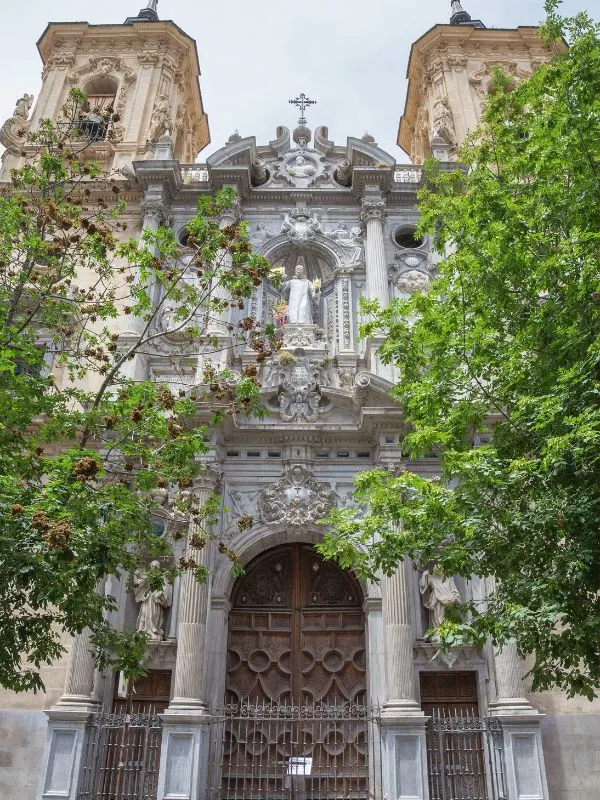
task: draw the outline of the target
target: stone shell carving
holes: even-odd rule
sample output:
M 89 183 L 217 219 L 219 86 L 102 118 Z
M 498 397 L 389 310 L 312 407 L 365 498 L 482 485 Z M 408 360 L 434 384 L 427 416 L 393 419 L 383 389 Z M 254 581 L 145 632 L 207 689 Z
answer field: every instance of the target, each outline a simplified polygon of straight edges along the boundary
M 263 490 L 259 495 L 258 506 L 259 517 L 262 522 L 271 524 L 284 523 L 293 528 L 315 523 L 323 517 L 336 505 L 337 497 L 329 484 L 318 482 L 312 472 L 303 465 L 297 464 L 288 468 L 280 480 Z
M 396 284 L 397 288 L 402 292 L 412 294 L 426 292 L 429 287 L 430 282 L 428 276 L 420 270 L 412 269 L 401 274 L 398 278 Z

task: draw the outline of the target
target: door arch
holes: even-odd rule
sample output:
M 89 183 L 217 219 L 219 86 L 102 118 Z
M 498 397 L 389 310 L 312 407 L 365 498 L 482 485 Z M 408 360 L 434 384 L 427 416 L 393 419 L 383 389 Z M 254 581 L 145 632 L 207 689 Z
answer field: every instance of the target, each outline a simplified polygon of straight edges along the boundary
M 226 703 L 235 704 L 244 702 L 292 705 L 336 704 L 364 704 L 366 692 L 365 632 L 362 591 L 354 576 L 320 557 L 311 544 L 290 544 L 271 549 L 254 559 L 234 586 L 229 620 L 226 686 Z

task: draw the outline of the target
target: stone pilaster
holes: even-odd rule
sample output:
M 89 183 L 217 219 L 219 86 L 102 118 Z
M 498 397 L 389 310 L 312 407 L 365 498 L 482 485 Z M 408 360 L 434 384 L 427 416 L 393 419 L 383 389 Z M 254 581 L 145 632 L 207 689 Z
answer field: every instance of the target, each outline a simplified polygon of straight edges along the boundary
M 365 260 L 366 266 L 367 298 L 378 300 L 381 306 L 386 306 L 389 302 L 388 279 L 385 254 L 384 235 L 384 225 L 386 214 L 386 202 L 379 194 L 363 198 L 361 212 L 361 222 L 365 231 Z
M 348 270 L 340 270 L 336 272 L 336 296 L 338 328 L 337 332 L 338 346 L 338 353 L 351 355 L 355 358 L 355 353 L 353 323 L 353 311 L 352 288 L 351 272 Z

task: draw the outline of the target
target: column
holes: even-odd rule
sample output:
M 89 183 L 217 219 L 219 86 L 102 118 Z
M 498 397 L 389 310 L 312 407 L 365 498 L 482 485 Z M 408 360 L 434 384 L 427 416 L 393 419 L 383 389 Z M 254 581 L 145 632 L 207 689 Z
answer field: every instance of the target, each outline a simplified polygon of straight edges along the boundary
M 384 237 L 384 225 L 386 214 L 386 203 L 379 191 L 371 191 L 362 199 L 361 221 L 365 235 L 366 295 L 368 299 L 378 301 L 381 307 L 387 306 L 389 302 L 389 290 Z M 378 336 L 367 338 L 365 345 L 365 353 L 368 369 L 376 375 L 392 382 L 394 377 L 392 365 L 383 365 L 378 355 L 378 351 L 384 340 Z
M 522 664 L 518 654 L 516 644 L 511 642 L 494 650 L 494 662 L 496 678 L 496 699 L 490 706 L 490 713 L 501 720 L 504 736 L 506 771 L 509 800 L 549 800 L 542 743 L 540 725 L 542 715 L 532 706 L 527 696 L 523 678 Z M 492 579 L 488 579 L 488 593 L 493 592 L 496 582 Z
M 385 643 L 387 694 L 386 710 L 396 710 L 422 713 L 417 696 L 413 658 L 413 631 L 410 616 L 410 602 L 406 569 L 406 565 L 403 561 L 393 576 L 383 579 L 383 604 Z
M 95 663 L 91 648 L 89 631 L 85 630 L 73 640 L 67 671 L 64 693 L 55 707 L 46 712 L 48 717 L 48 726 L 43 764 L 41 774 L 41 781 L 38 792 L 38 800 L 46 800 L 52 797 L 58 797 L 75 800 L 81 759 L 87 722 L 90 716 L 99 707 L 93 695 L 95 671 Z
M 218 312 L 211 311 L 206 334 L 214 341 L 205 348 L 205 352 L 200 354 L 196 379 L 196 383 L 202 383 L 203 368 L 206 362 L 212 363 L 214 367 L 220 370 L 226 368 L 230 360 L 232 340 L 227 327 L 230 316 L 230 308 L 226 307 L 224 311 Z M 241 215 L 239 199 L 233 206 L 222 211 L 219 218 L 219 226 L 221 230 L 238 223 Z M 220 300 L 229 301 L 229 296 L 226 290 L 217 283 L 218 278 L 214 280 L 212 296 Z M 217 262 L 221 269 L 228 270 L 231 265 L 231 256 L 225 251 L 220 251 L 217 255 Z M 238 189 L 234 186 L 229 188 Z
M 196 800 L 200 795 L 200 782 L 206 777 L 209 743 L 209 726 L 210 718 L 206 698 L 206 660 L 205 656 L 207 617 L 209 602 L 209 583 L 199 584 L 190 571 L 181 578 L 181 584 L 177 636 L 178 643 L 174 679 L 174 696 L 168 708 L 163 715 L 163 734 L 158 791 L 158 800 L 176 797 L 180 800 Z M 195 493 L 199 506 L 203 505 L 218 486 L 221 472 L 217 466 L 207 465 L 205 473 L 195 482 Z M 199 549 L 189 546 L 186 551 L 187 558 L 194 558 L 198 564 L 209 566 L 209 546 Z M 190 525 L 190 538 L 195 533 L 195 526 Z
M 365 253 L 367 292 L 367 298 L 378 300 L 381 305 L 386 307 L 389 302 L 388 279 L 385 254 L 384 233 L 384 225 L 386 213 L 386 202 L 378 192 L 364 197 L 362 201 L 361 222 L 365 231 Z
M 427 719 L 419 705 L 413 654 L 413 630 L 411 622 L 409 588 L 406 562 L 402 562 L 393 576 L 384 579 L 382 587 L 387 691 L 382 721 L 384 726 L 384 793 L 396 800 L 425 800 L 428 796 L 427 763 L 425 734 Z

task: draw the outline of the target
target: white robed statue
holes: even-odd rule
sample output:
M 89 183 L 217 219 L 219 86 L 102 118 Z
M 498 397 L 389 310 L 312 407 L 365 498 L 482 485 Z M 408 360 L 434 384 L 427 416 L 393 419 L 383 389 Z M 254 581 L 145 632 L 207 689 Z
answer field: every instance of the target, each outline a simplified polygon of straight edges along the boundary
M 440 626 L 444 621 L 446 607 L 462 603 L 462 598 L 453 577 L 446 578 L 443 573 L 437 571 L 431 572 L 425 570 L 422 575 L 419 584 L 423 604 L 429 611 L 430 625 L 432 629 Z
M 306 277 L 304 265 L 297 265 L 295 271 L 295 276 L 282 284 L 282 289 L 284 297 L 288 300 L 287 321 L 292 324 L 313 324 L 313 303 L 317 301 L 320 295 L 320 286 L 318 282 L 311 283 Z
M 163 580 L 162 587 L 158 589 L 151 588 L 148 581 L 148 572 L 138 569 L 135 573 L 133 583 L 135 601 L 141 604 L 137 622 L 137 630 L 147 633 L 151 641 L 162 641 L 164 637 L 163 624 L 165 609 L 170 607 L 172 602 L 172 586 L 165 576 Z M 152 561 L 150 565 L 150 570 L 160 570 L 160 562 Z

